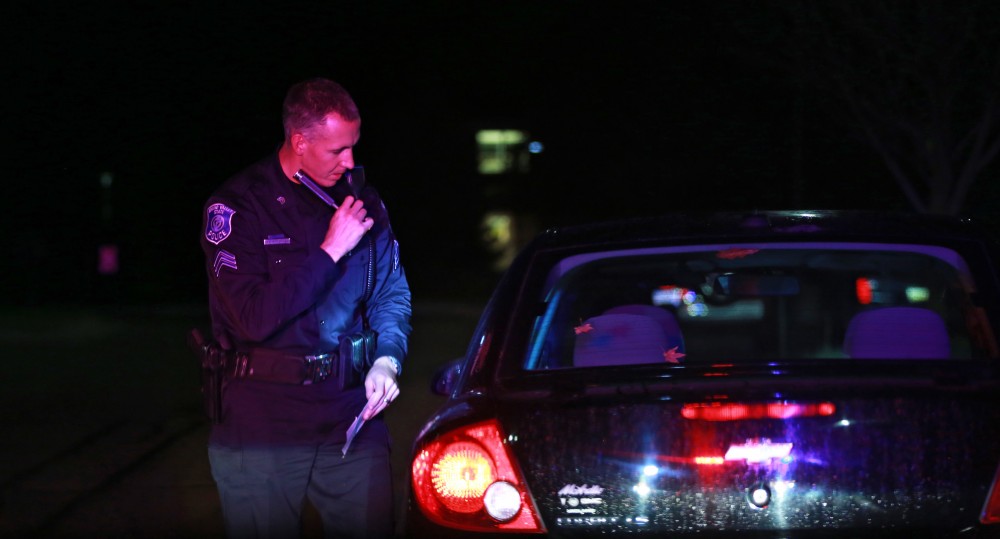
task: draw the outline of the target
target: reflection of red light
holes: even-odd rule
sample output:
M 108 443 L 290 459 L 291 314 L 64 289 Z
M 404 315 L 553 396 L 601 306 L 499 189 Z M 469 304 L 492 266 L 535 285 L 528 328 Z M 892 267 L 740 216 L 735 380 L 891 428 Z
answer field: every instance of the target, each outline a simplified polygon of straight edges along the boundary
M 716 256 L 721 259 L 731 260 L 744 258 L 757 253 L 760 249 L 738 248 L 730 248 L 717 252 Z
M 719 371 L 713 372 L 704 372 L 701 376 L 708 377 L 722 377 L 729 376 L 729 372 Z M 710 368 L 717 369 L 728 369 L 734 366 L 731 364 L 712 364 Z
M 817 403 L 787 403 L 783 402 L 765 403 L 717 403 L 705 403 L 685 404 L 681 411 L 682 418 L 693 420 L 716 421 L 734 421 L 756 419 L 786 419 L 799 417 L 830 416 L 836 411 L 835 405 L 829 402 Z
M 994 478 L 990 494 L 984 507 L 979 520 L 984 524 L 1000 524 L 1000 469 L 999 467 Z
M 726 460 L 724 456 L 715 453 L 710 455 L 698 455 L 693 457 L 674 455 L 656 455 L 653 457 L 658 462 L 678 464 L 694 464 L 698 466 L 721 466 L 726 464 Z M 608 454 L 617 457 L 631 459 L 649 459 L 650 455 L 641 453 L 612 451 Z M 715 451 L 711 449 L 705 449 L 706 452 Z
M 861 277 L 856 280 L 856 293 L 859 303 L 865 305 L 871 304 L 873 296 L 871 279 Z

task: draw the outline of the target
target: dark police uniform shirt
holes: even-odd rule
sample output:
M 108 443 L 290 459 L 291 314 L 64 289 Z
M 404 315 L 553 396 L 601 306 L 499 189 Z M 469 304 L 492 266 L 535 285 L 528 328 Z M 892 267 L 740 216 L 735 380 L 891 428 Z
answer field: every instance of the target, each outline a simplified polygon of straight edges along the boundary
M 370 258 L 368 236 L 336 264 L 320 247 L 334 211 L 303 185 L 291 182 L 283 173 L 276 152 L 228 180 L 206 201 L 201 245 L 205 253 L 209 284 L 209 304 L 214 337 L 227 348 L 242 350 L 259 347 L 306 355 L 336 351 L 340 335 L 358 332 L 362 326 L 360 307 Z M 335 380 L 309 385 L 290 385 L 247 380 L 229 381 L 224 392 L 223 424 L 214 427 L 211 442 L 218 445 L 343 443 L 347 427 L 366 403 L 363 386 L 341 391 Z M 399 246 L 392 232 L 385 208 L 374 188 L 365 185 L 361 198 L 374 224 L 368 234 L 375 236 L 374 285 L 367 306 L 368 321 L 378 335 L 376 357 L 387 355 L 405 361 L 411 309 L 409 288 L 399 258 Z M 366 440 L 388 443 L 388 434 L 382 421 L 372 421 L 363 428 L 355 444 Z M 335 191 L 349 186 L 343 179 L 334 186 Z M 331 193 L 339 204 L 345 193 Z

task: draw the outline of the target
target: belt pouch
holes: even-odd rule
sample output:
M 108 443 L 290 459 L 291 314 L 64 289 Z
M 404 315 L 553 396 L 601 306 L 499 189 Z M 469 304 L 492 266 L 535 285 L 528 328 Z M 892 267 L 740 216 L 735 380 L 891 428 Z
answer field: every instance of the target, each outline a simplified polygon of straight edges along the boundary
M 339 363 L 338 371 L 342 374 L 339 378 L 341 390 L 361 385 L 363 377 L 374 360 L 374 354 L 376 338 L 375 332 L 369 328 L 358 333 L 344 335 L 340 338 L 338 359 Z

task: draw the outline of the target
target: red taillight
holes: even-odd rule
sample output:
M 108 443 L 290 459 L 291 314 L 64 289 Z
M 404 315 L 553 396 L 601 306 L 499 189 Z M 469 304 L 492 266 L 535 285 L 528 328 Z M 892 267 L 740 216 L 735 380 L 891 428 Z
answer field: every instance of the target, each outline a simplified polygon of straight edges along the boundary
M 1000 467 L 996 473 L 987 499 L 980 517 L 980 521 L 984 524 L 1000 524 Z
M 544 532 L 535 507 L 522 476 L 514 466 L 497 421 L 490 420 L 446 433 L 425 446 L 417 454 L 412 465 L 412 487 L 417 505 L 431 521 L 445 526 L 475 531 L 493 531 Z
M 491 458 L 479 445 L 469 442 L 455 442 L 445 447 L 431 468 L 430 475 L 433 488 L 439 499 L 447 508 L 460 513 L 470 513 L 481 509 L 481 499 L 486 490 L 493 482 L 497 474 Z

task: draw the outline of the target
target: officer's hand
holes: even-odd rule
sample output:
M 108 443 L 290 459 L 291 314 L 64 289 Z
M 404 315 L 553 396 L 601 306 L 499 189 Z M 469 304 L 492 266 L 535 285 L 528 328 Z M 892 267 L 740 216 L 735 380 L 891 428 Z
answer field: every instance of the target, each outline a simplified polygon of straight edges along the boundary
M 400 392 L 396 380 L 395 368 L 389 358 L 381 357 L 374 362 L 365 379 L 365 387 L 368 404 L 365 408 L 368 414 L 363 414 L 363 419 L 368 420 L 378 414 L 399 396 Z
M 362 200 L 356 199 L 352 196 L 347 196 L 332 217 L 325 237 L 320 247 L 337 263 L 345 254 L 355 247 L 364 234 L 373 226 L 373 219 L 367 217 Z

